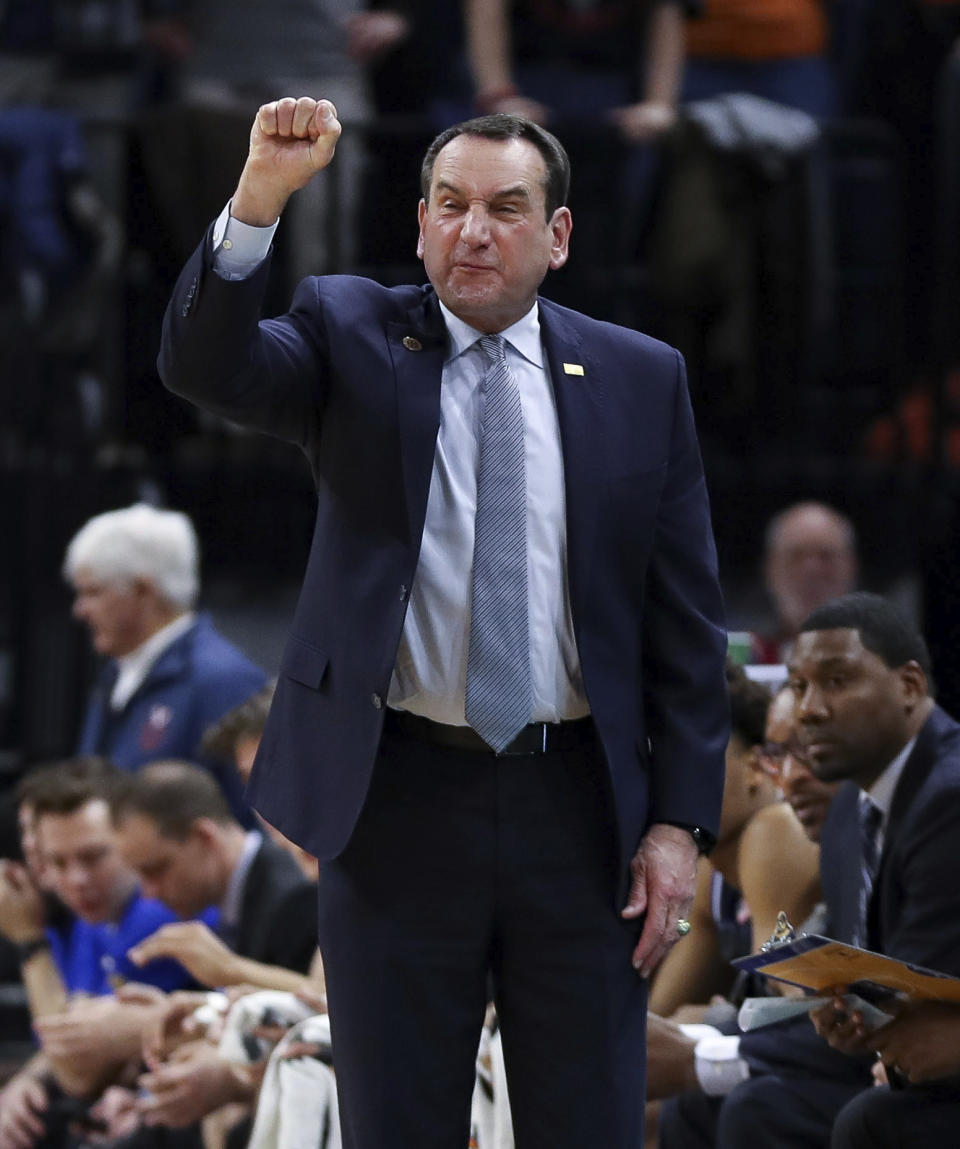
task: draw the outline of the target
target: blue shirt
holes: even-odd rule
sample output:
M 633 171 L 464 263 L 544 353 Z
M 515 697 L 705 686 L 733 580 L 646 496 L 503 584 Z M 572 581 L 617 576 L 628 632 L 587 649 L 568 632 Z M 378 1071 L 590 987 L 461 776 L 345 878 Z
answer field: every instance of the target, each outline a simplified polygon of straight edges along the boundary
M 180 920 L 163 903 L 135 894 L 118 923 L 90 923 L 76 917 L 64 930 L 47 929 L 52 955 L 69 994 L 108 995 L 122 982 L 133 981 L 153 986 L 166 992 L 192 985 L 193 980 L 184 968 L 172 959 L 157 959 L 142 967 L 136 966 L 127 955 L 127 951 L 162 926 Z M 217 909 L 207 909 L 199 918 L 212 928 L 216 928 L 219 915 Z

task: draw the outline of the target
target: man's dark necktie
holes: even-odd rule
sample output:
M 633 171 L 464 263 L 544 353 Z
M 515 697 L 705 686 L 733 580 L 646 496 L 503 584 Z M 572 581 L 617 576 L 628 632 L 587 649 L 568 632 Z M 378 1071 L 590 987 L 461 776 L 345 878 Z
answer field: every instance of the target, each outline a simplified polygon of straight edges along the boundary
M 858 800 L 858 813 L 861 854 L 861 868 L 859 898 L 859 915 L 856 944 L 866 947 L 868 938 L 868 914 L 872 891 L 879 867 L 881 848 L 881 838 L 880 834 L 883 817 L 882 812 L 867 794 L 861 793 Z
M 465 713 L 468 722 L 496 752 L 508 745 L 530 719 L 532 702 L 528 623 L 526 513 L 523 416 L 518 383 L 507 365 L 503 336 L 487 335 L 479 341 L 490 365 L 482 381 L 470 637 L 467 663 Z

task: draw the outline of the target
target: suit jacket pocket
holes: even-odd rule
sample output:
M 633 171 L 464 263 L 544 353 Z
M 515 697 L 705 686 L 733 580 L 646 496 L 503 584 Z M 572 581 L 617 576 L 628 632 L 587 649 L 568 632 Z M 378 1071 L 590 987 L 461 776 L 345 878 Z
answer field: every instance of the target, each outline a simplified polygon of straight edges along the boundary
M 294 635 L 288 641 L 280 667 L 281 674 L 303 685 L 315 690 L 319 689 L 327 672 L 329 657 L 325 651 Z

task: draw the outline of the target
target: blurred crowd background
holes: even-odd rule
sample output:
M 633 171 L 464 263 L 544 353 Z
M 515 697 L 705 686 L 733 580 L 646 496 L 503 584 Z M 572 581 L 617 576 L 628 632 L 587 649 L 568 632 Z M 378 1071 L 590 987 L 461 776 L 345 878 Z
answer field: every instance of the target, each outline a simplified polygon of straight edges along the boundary
M 32 764 L 72 753 L 95 663 L 60 571 L 67 542 L 92 514 L 142 501 L 186 511 L 197 526 L 203 562 L 203 602 L 223 631 L 273 674 L 310 538 L 314 492 L 298 453 L 202 416 L 162 390 L 154 366 L 164 305 L 179 266 L 233 191 L 255 107 L 281 94 L 330 96 L 346 127 L 330 176 L 285 217 L 278 235 L 270 308 L 284 310 L 296 279 L 310 271 L 347 271 L 393 283 L 423 280 L 414 250 L 419 161 L 428 139 L 449 123 L 479 112 L 513 109 L 543 120 L 568 145 L 573 161 L 574 258 L 543 290 L 558 301 L 672 341 L 685 352 L 703 448 L 731 629 L 763 633 L 772 616 L 769 520 L 787 506 L 812 500 L 836 509 L 855 532 L 860 585 L 895 596 L 931 642 L 941 701 L 955 712 L 960 701 L 954 580 L 960 428 L 957 285 L 960 256 L 960 4 L 934 0 L 511 0 L 385 0 L 5 0 L 0 5 L 0 448 L 0 785 L 10 787 Z

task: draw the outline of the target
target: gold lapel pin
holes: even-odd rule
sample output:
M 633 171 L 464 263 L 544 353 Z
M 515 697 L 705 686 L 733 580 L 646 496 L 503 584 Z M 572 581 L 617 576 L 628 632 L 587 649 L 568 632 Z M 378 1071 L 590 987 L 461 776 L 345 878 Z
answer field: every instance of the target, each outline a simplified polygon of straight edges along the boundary
M 422 351 L 422 343 L 414 336 L 407 335 L 402 340 L 402 344 L 408 351 Z
M 575 376 L 584 376 L 584 369 L 581 364 L 563 362 L 563 369 L 565 374 Z

